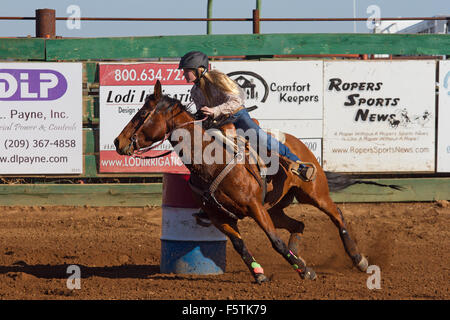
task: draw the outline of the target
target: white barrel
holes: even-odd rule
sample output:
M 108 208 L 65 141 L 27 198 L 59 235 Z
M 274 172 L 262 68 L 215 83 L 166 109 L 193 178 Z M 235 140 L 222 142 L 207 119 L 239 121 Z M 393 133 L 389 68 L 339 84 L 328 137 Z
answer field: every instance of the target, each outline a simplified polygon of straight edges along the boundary
M 193 214 L 199 212 L 199 207 L 192 196 L 192 192 L 188 184 L 189 175 L 183 174 L 164 173 L 163 180 L 162 219 L 161 248 L 161 257 L 160 268 L 162 273 L 191 274 L 221 274 L 225 272 L 226 260 L 226 236 L 218 230 L 212 225 L 208 227 L 204 227 L 197 224 Z

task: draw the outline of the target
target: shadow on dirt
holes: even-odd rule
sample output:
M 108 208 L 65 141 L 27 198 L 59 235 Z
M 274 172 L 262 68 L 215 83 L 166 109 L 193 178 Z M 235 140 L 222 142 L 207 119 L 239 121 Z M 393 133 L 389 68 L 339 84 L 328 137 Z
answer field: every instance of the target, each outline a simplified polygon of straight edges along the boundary
M 177 280 L 217 282 L 225 282 L 233 283 L 237 280 L 217 278 L 218 275 L 172 274 L 161 274 L 159 265 L 130 265 L 126 264 L 118 266 L 113 266 L 91 267 L 77 264 L 80 269 L 80 278 L 85 279 L 93 277 L 99 277 L 113 279 L 141 279 L 164 280 L 170 281 Z M 19 261 L 10 266 L 0 266 L 0 275 L 5 274 L 15 280 L 16 278 L 23 279 L 28 275 L 42 279 L 67 279 L 75 276 L 74 271 L 69 267 L 75 264 L 45 265 L 29 265 L 22 261 Z
M 90 267 L 89 266 L 77 265 L 80 269 L 80 278 L 89 278 L 95 276 L 100 277 L 117 279 L 124 278 L 131 278 L 144 279 L 156 274 L 160 273 L 160 269 L 159 265 L 126 265 L 114 266 Z M 0 274 L 9 274 L 12 276 L 17 273 L 22 273 L 29 274 L 38 278 L 53 279 L 66 279 L 75 273 L 72 269 L 68 270 L 70 264 L 54 265 L 27 265 L 24 261 L 19 261 L 10 266 L 0 266 Z

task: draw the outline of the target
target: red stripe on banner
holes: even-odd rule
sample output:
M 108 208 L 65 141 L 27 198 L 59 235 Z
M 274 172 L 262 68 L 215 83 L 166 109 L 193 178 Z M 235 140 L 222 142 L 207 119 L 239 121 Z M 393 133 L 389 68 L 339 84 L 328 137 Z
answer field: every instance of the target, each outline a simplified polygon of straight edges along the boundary
M 100 156 L 99 171 L 103 173 L 109 172 L 110 173 L 119 173 L 123 172 L 130 173 L 180 173 L 185 174 L 190 173 L 181 160 L 175 152 L 161 158 L 149 159 L 142 159 L 135 157 L 118 155 L 117 151 L 109 150 L 107 151 L 100 151 Z M 166 152 L 166 150 L 151 150 L 142 155 L 143 157 L 148 156 L 155 156 Z
M 179 174 L 165 173 L 163 177 L 163 188 L 162 205 L 164 206 L 180 208 L 198 208 L 199 204 L 194 200 L 191 188 L 189 186 L 188 181 L 191 174 Z
M 101 64 L 99 73 L 100 77 L 100 85 L 107 86 L 119 86 L 154 85 L 158 79 L 162 85 L 187 85 L 182 70 L 178 69 L 178 64 L 148 63 L 144 63 L 140 64 Z

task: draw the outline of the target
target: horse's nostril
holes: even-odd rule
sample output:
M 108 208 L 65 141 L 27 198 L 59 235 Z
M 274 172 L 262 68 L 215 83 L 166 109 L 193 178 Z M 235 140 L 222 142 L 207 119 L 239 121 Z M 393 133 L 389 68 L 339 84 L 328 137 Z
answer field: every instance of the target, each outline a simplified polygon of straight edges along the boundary
M 117 150 L 119 146 L 119 142 L 117 138 L 114 140 L 114 144 L 116 148 Z

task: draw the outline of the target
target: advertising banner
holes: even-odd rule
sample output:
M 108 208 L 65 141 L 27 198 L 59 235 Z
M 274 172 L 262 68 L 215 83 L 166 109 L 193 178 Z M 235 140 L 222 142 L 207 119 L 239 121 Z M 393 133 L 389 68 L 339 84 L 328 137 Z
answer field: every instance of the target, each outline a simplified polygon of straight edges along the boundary
M 250 113 L 250 117 L 258 119 L 262 128 L 272 130 L 279 130 L 299 138 L 305 143 L 312 143 L 315 147 L 313 152 L 321 164 L 323 105 L 323 61 L 227 61 L 225 62 L 212 62 L 211 67 L 225 73 L 239 84 L 246 94 L 246 107 L 255 105 L 259 107 Z
M 0 63 L 0 174 L 79 174 L 83 173 L 82 110 L 82 63 Z
M 323 161 L 325 170 L 344 172 L 433 172 L 435 168 L 435 74 L 436 65 L 434 61 L 336 61 L 324 63 L 324 112 Z
M 439 61 L 439 88 L 438 117 L 437 152 L 437 172 L 450 172 L 450 128 L 449 124 L 450 116 L 450 61 Z
M 100 64 L 100 172 L 161 172 L 184 173 L 189 172 L 180 159 L 174 152 L 164 157 L 152 159 L 141 159 L 137 157 L 122 156 L 117 153 L 113 142 L 127 124 L 144 104 L 147 95 L 153 93 L 153 87 L 158 79 L 162 85 L 163 93 L 179 100 L 184 104 L 188 104 L 190 100 L 190 90 L 193 84 L 187 84 L 184 79 L 182 70 L 178 70 L 178 64 L 158 63 L 132 63 L 130 64 Z M 155 156 L 173 148 L 167 141 L 140 156 Z

